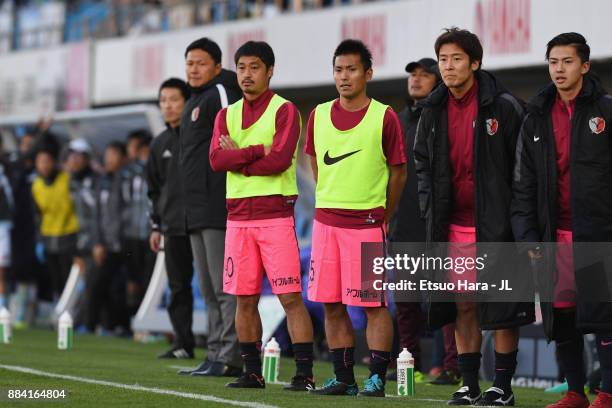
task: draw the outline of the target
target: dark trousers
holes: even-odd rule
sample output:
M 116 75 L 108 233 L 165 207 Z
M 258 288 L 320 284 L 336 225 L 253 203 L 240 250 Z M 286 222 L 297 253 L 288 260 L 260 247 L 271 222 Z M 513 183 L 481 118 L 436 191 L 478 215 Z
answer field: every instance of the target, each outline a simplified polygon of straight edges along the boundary
M 122 253 L 108 252 L 102 265 L 97 266 L 92 269 L 86 278 L 87 312 L 87 320 L 86 324 L 89 331 L 94 331 L 97 325 L 101 323 L 105 329 L 111 330 L 118 326 L 128 330 L 130 329 L 130 318 L 126 304 L 126 275 L 124 265 L 124 259 Z
M 420 341 L 424 324 L 424 318 L 420 303 L 416 302 L 396 302 L 396 315 L 398 327 L 399 343 L 400 349 L 407 348 L 414 357 L 415 365 L 415 370 L 421 371 L 421 352 Z
M 189 350 L 193 349 L 195 345 L 194 336 L 192 331 L 193 309 L 192 280 L 194 272 L 193 263 L 193 256 L 189 236 L 175 236 L 164 236 L 164 249 L 166 270 L 170 292 L 170 300 L 167 307 L 170 319 L 175 335 L 175 346 Z
M 444 339 L 444 369 L 449 370 L 458 371 L 457 352 L 456 344 L 455 339 L 455 323 L 451 324 L 448 324 L 442 328 L 443 335 Z
M 47 263 L 47 266 L 51 279 L 53 293 L 53 297 L 58 298 L 61 294 L 70 273 L 73 262 L 73 254 L 69 252 L 65 253 L 47 253 L 45 255 Z
M 130 315 L 134 315 L 137 311 L 139 305 L 146 292 L 153 270 L 155 261 L 155 255 L 151 250 L 147 240 L 131 239 L 126 239 L 122 241 L 122 246 L 127 272 L 128 281 L 135 285 L 135 291 L 128 294 L 127 302 Z
M 458 372 L 457 352 L 455 340 L 455 324 L 453 323 L 445 326 L 441 329 L 436 330 L 434 333 L 434 342 L 433 347 L 434 347 L 432 359 L 432 365 L 436 367 L 441 367 L 445 370 L 450 370 Z

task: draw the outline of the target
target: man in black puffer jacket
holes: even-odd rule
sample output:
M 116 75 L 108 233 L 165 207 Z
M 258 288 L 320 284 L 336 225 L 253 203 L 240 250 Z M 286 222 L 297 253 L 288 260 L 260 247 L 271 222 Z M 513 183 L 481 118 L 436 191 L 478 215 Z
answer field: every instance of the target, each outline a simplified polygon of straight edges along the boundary
M 201 38 L 190 44 L 185 51 L 187 81 L 192 95 L 185 105 L 181 120 L 179 144 L 179 168 L 180 180 L 183 191 L 186 228 L 189 234 L 194 258 L 200 277 L 200 286 L 207 305 L 209 328 L 207 339 L 208 354 L 205 361 L 197 368 L 188 372 L 194 375 L 239 375 L 242 365 L 234 323 L 236 300 L 234 296 L 223 292 L 223 269 L 225 234 L 227 214 L 226 207 L 226 173 L 212 171 L 209 160 L 209 152 L 216 115 L 223 108 L 237 101 L 241 96 L 235 73 L 221 68 L 221 50 L 215 42 L 207 38 Z
M 567 380 L 569 390 L 561 400 L 548 407 L 588 407 L 589 403 L 584 393 L 585 375 L 583 357 L 583 333 L 595 333 L 602 374 L 601 392 L 590 407 L 612 407 L 612 310 L 608 288 L 611 271 L 605 269 L 602 259 L 609 258 L 609 245 L 583 243 L 609 243 L 612 239 L 612 136 L 608 126 L 612 121 L 612 100 L 595 77 L 589 73 L 590 48 L 581 34 L 565 33 L 557 36 L 548 43 L 546 56 L 552 81 L 530 103 L 517 146 L 512 209 L 512 223 L 515 236 L 531 259 L 540 261 L 538 281 L 541 298 L 547 301 L 541 304 L 545 334 L 549 340 L 555 340 L 560 367 Z M 538 242 L 557 242 L 556 245 L 540 247 Z M 598 253 L 598 247 L 604 247 L 605 254 Z
M 522 119 L 522 108 L 516 99 L 505 90 L 492 74 L 481 70 L 482 47 L 477 36 L 467 31 L 455 28 L 445 31 L 437 40 L 435 48 L 443 83 L 434 90 L 425 102 L 418 128 L 414 152 L 421 212 L 426 217 L 427 243 L 449 242 L 462 244 L 449 247 L 449 253 L 440 253 L 441 257 L 451 256 L 467 243 L 479 250 L 488 243 L 513 241 L 510 217 L 511 187 L 516 143 Z M 454 394 L 448 405 L 514 405 L 511 381 L 517 362 L 519 327 L 534 321 L 534 303 L 511 303 L 475 302 L 457 292 L 452 303 L 429 302 L 428 322 L 434 329 L 454 321 L 459 367 L 465 385 Z M 478 378 L 481 356 L 481 329 L 495 330 L 495 360 L 496 374 L 493 386 L 481 395 Z M 505 263 L 496 256 L 489 256 L 486 269 L 507 278 L 516 272 L 516 263 Z M 451 279 L 457 279 L 454 273 L 450 273 Z M 476 258 L 476 251 L 468 256 Z M 475 275 L 473 270 L 466 276 Z

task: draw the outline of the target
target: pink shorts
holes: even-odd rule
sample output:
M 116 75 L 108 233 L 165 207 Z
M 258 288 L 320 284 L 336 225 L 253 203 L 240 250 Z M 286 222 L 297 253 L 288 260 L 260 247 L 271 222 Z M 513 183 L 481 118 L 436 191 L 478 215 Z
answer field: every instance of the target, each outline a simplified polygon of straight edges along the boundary
M 348 305 L 367 307 L 377 307 L 384 306 L 384 291 L 373 291 L 373 282 L 363 281 L 362 276 L 362 253 L 361 244 L 365 242 L 385 243 L 385 233 L 383 227 L 377 227 L 362 229 L 343 228 L 326 225 L 315 220 L 313 225 L 312 246 L 308 287 L 308 300 L 325 303 L 341 303 Z M 380 256 L 384 256 L 383 245 L 381 245 Z
M 576 290 L 574 271 L 572 236 L 572 232 L 564 230 L 557 229 L 556 233 L 557 245 L 556 257 L 557 277 L 554 292 L 554 308 L 571 308 L 576 306 L 575 300 Z
M 448 240 L 449 244 L 448 252 L 448 256 L 454 260 L 455 269 L 448 272 L 448 282 L 454 284 L 456 288 L 459 281 L 466 281 L 469 283 L 476 283 L 476 269 L 473 267 L 467 268 L 464 266 L 460 266 L 460 258 L 470 258 L 475 259 L 477 255 L 476 246 L 476 231 L 474 227 L 466 227 L 453 224 L 449 224 L 449 236 Z M 456 290 L 453 292 L 465 292 L 465 290 Z
M 301 292 L 301 278 L 298 245 L 295 232 L 293 217 L 285 217 L 265 220 L 243 221 L 228 221 L 225 244 L 224 274 L 223 283 L 224 292 L 235 295 L 253 295 L 260 294 L 264 271 L 270 283 L 274 294 L 279 294 Z

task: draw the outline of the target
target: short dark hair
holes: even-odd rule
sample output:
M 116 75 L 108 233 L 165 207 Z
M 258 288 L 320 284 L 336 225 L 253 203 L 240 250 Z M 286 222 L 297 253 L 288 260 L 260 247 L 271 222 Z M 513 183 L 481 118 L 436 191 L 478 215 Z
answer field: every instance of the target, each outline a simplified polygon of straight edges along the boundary
M 240 57 L 247 56 L 253 56 L 257 57 L 261 59 L 265 65 L 267 69 L 275 65 L 275 58 L 274 53 L 271 47 L 267 42 L 261 41 L 248 41 L 239 47 L 234 56 L 234 59 L 236 66 Z
M 483 51 L 483 47 L 477 35 L 467 30 L 456 27 L 445 28 L 444 31 L 436 40 L 434 48 L 435 48 L 436 57 L 439 59 L 439 53 L 442 46 L 446 44 L 455 44 L 461 48 L 466 53 L 470 59 L 470 62 L 478 61 L 480 62 L 478 70 L 482 67 Z
M 34 147 L 36 154 L 41 153 L 46 153 L 53 157 L 53 159 L 58 160 L 60 155 L 61 147 L 59 137 L 50 131 L 46 129 L 42 134 L 39 140 L 35 141 Z
M 118 151 L 121 155 L 126 156 L 127 156 L 127 151 L 126 146 L 123 142 L 118 140 L 114 140 L 114 141 L 109 142 L 106 147 L 107 150 L 112 149 Z
M 584 36 L 578 33 L 574 32 L 569 32 L 567 33 L 563 33 L 556 36 L 548 42 L 546 52 L 546 60 L 548 60 L 550 55 L 551 50 L 556 46 L 573 46 L 576 50 L 577 55 L 578 55 L 583 63 L 590 61 L 590 47 L 587 42 Z
M 150 146 L 151 143 L 153 139 L 152 135 L 149 133 L 146 134 L 140 141 L 140 148 Z
M 362 41 L 354 39 L 346 39 L 339 44 L 334 53 L 333 58 L 332 65 L 335 65 L 335 61 L 336 57 L 343 55 L 352 54 L 358 54 L 360 58 L 365 71 L 366 71 L 372 68 L 372 55 L 370 51 L 366 45 Z
M 196 49 L 202 50 L 208 53 L 215 62 L 217 64 L 221 63 L 222 59 L 222 52 L 218 44 L 214 41 L 206 37 L 203 37 L 192 42 L 186 49 L 184 57 L 186 58 L 189 51 Z
M 161 91 L 166 88 L 175 88 L 179 90 L 185 100 L 189 99 L 190 95 L 190 90 L 187 84 L 181 79 L 172 77 L 166 80 L 161 84 L 158 93 L 158 100 L 161 95 Z
M 147 144 L 152 138 L 151 134 L 148 130 L 144 129 L 137 129 L 129 132 L 127 137 L 127 141 L 128 143 L 133 140 L 137 140 L 140 147 L 144 144 Z

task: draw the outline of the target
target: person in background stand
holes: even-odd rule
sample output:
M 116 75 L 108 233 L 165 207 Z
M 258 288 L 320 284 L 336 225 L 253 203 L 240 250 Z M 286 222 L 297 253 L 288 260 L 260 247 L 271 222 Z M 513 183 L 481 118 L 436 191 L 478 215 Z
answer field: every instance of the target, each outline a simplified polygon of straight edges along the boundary
M 19 225 L 19 228 L 12 228 L 11 233 L 12 252 L 11 259 L 10 280 L 16 284 L 14 309 L 15 329 L 24 328 L 33 323 L 36 313 L 36 307 L 38 292 L 37 279 L 39 279 L 42 266 L 36 254 L 37 233 L 35 215 L 35 204 L 32 194 L 32 184 L 35 178 L 34 158 L 35 154 L 32 147 L 39 129 L 26 129 L 19 142 L 19 151 L 11 155 L 11 166 L 12 188 L 14 198 L 13 225 Z
M 52 292 L 55 299 L 60 297 L 72 266 L 79 228 L 78 220 L 70 193 L 70 175 L 65 171 L 60 169 L 58 161 L 60 147 L 56 138 L 50 132 L 45 132 L 37 145 L 37 150 L 35 162 L 37 176 L 32 185 L 32 194 L 35 201 L 39 217 L 39 229 L 45 250 L 45 257 L 52 281 Z
M 122 247 L 128 272 L 127 295 L 127 306 L 131 317 L 135 314 L 147 288 L 154 265 L 154 254 L 149 247 L 150 224 L 148 211 L 149 203 L 147 196 L 147 184 L 145 178 L 145 167 L 148 159 L 149 147 L 152 137 L 147 130 L 140 129 L 129 133 L 127 141 L 127 150 L 129 162 L 126 167 L 130 174 L 129 195 L 126 211 L 128 215 L 125 226 L 122 232 Z
M 431 58 L 423 58 L 406 65 L 405 71 L 409 74 L 407 87 L 408 97 L 408 106 L 398 114 L 404 133 L 404 145 L 408 159 L 407 168 L 407 181 L 401 196 L 399 206 L 390 224 L 390 242 L 409 242 L 414 246 L 418 246 L 419 254 L 426 240 L 425 231 L 425 224 L 420 215 L 418 204 L 417 181 L 413 155 L 414 142 L 418 123 L 423 108 L 419 105 L 441 81 L 437 61 Z M 423 329 L 424 319 L 420 302 L 404 302 L 396 301 L 396 310 L 400 349 L 405 347 L 415 356 L 415 381 L 420 382 L 425 381 L 421 370 L 420 336 Z M 459 383 L 460 377 L 457 366 L 457 353 L 454 338 L 454 324 L 450 324 L 441 329 L 442 333 L 436 334 L 444 337 L 444 351 L 443 368 L 431 383 L 438 385 L 455 385 Z
M 68 145 L 71 166 L 70 189 L 80 227 L 77 236 L 77 242 L 74 262 L 79 268 L 81 274 L 87 282 L 94 267 L 92 252 L 98 233 L 98 202 L 96 198 L 98 186 L 99 175 L 93 171 L 90 162 L 92 151 L 87 141 L 83 139 L 74 139 Z M 87 313 L 85 309 L 87 305 L 87 299 L 83 298 L 80 302 L 75 318 L 77 326 L 85 323 Z
M 172 347 L 157 357 L 167 359 L 192 359 L 194 355 L 195 339 L 192 331 L 193 311 L 192 280 L 193 276 L 193 258 L 190 240 L 185 227 L 184 218 L 184 199 L 181 187 L 178 170 L 180 123 L 185 104 L 190 95 L 189 87 L 182 79 L 170 78 L 161 84 L 158 95 L 160 108 L 167 128 L 152 141 L 150 155 L 146 167 L 146 174 L 150 204 L 149 214 L 152 232 L 149 241 L 150 248 L 155 254 L 162 250 L 162 235 L 165 265 L 170 293 L 170 298 L 167 308 L 175 336 Z
M 11 264 L 11 244 L 12 216 L 14 208 L 14 201 L 10 177 L 10 168 L 4 154 L 2 147 L 2 137 L 0 134 L 0 308 L 4 307 L 8 307 L 8 280 L 7 271 Z
M 94 331 L 99 321 L 105 330 L 115 330 L 118 334 L 127 335 L 130 331 L 130 323 L 126 305 L 126 286 L 125 263 L 121 245 L 122 231 L 125 225 L 127 216 L 126 206 L 127 198 L 125 192 L 129 191 L 130 177 L 129 173 L 125 167 L 126 161 L 126 149 L 125 144 L 119 141 L 113 141 L 106 146 L 104 157 L 104 165 L 106 173 L 100 177 L 97 200 L 99 201 L 98 234 L 93 252 L 95 266 L 87 283 L 87 292 L 88 304 L 86 308 L 88 314 L 87 325 L 88 330 Z

